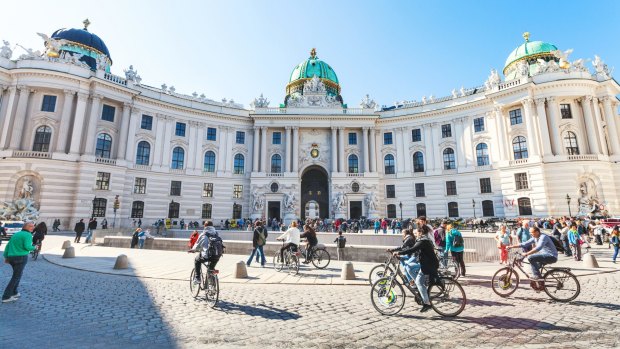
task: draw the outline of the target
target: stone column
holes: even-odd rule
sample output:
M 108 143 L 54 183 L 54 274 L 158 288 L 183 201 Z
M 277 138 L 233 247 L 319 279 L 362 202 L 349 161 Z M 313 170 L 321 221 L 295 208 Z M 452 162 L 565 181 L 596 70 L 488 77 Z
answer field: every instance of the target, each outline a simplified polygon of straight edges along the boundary
M 339 165 L 339 172 L 344 173 L 348 172 L 347 171 L 345 165 L 345 146 L 344 127 L 339 127 L 338 129 L 339 145 L 338 149 Z
M 495 140 L 502 137 L 499 132 L 495 113 L 491 111 L 492 112 L 486 112 L 485 116 L 488 121 L 489 131 L 491 135 L 495 135 Z M 490 153 L 490 163 L 498 162 L 500 158 L 500 153 L 499 144 L 496 142 L 491 142 L 491 144 L 488 144 Z M 477 157 L 475 149 L 471 149 L 474 153 L 474 166 L 477 166 Z
M 15 102 L 17 90 L 16 86 L 9 86 L 8 89 L 8 97 L 6 109 L 4 117 L 2 118 L 3 122 L 0 137 L 0 149 L 4 149 L 8 147 L 10 138 L 9 131 L 11 127 L 11 122 L 13 118 L 13 109 Z
M 403 172 L 412 172 L 412 166 L 411 168 L 412 161 L 411 157 L 409 153 L 409 146 L 408 148 L 409 143 L 408 139 L 409 139 L 408 129 L 406 127 L 402 127 L 401 129 L 401 133 L 402 153 L 403 154 L 402 158 L 404 162 L 403 167 Z
M 370 142 L 369 140 L 370 147 L 369 151 L 370 165 L 370 171 L 373 172 L 377 172 L 376 163 L 376 131 L 374 127 L 371 127 L 370 132 Z
M 173 131 L 173 125 L 174 121 L 171 116 L 165 116 L 165 126 L 162 149 L 162 167 L 169 168 L 171 163 L 171 139 Z
M 611 149 L 612 155 L 620 155 L 620 143 L 618 137 L 616 120 L 615 119 L 615 113 L 612 106 L 611 99 L 608 95 L 602 98 L 604 109 L 604 114 L 607 125 L 608 125 L 607 130 L 609 136 L 608 138 L 610 142 Z
M 74 97 L 76 92 L 71 90 L 64 90 L 64 94 L 63 107 L 61 115 L 61 119 L 57 139 L 56 148 L 55 148 L 57 152 L 66 153 L 67 151 L 67 142 L 69 135 L 69 129 L 71 121 L 71 114 Z
M 434 170 L 434 161 L 433 150 L 435 147 L 432 140 L 432 131 L 431 124 L 424 124 L 420 127 L 422 128 L 421 132 L 423 132 L 422 140 L 425 147 L 423 159 L 424 161 L 424 167 L 426 171 Z
M 226 172 L 231 173 L 232 173 L 232 168 L 235 154 L 233 152 L 233 140 L 234 132 L 237 132 L 231 127 L 227 127 L 226 130 L 227 135 L 226 136 L 226 152 L 228 160 L 227 162 L 226 160 Z M 245 167 L 245 157 L 244 159 L 244 167 Z M 244 172 L 245 172 L 245 168 L 244 168 Z
M 456 157 L 457 157 L 456 161 L 457 169 L 466 167 L 465 151 L 464 147 L 464 143 L 463 118 L 457 118 L 454 122 L 455 128 L 456 138 L 455 136 L 456 144 Z
M 363 145 L 363 151 L 362 149 L 363 155 L 364 169 L 364 173 L 368 173 L 370 171 L 369 160 L 369 147 L 368 140 L 369 142 L 368 135 L 368 127 L 363 127 L 362 131 Z
M 121 125 L 121 130 L 118 147 L 118 151 L 117 158 L 122 159 L 128 158 L 126 156 L 126 149 L 129 148 L 129 141 L 128 137 L 129 129 L 129 124 L 131 105 L 130 103 L 124 103 L 123 105 Z M 135 130 L 133 130 L 133 134 L 135 135 Z M 136 117 L 140 117 L 139 115 Z
M 261 148 L 260 159 L 261 157 L 260 172 L 266 173 L 267 171 L 267 141 L 268 129 L 266 126 L 262 126 L 261 129 Z
M 337 136 L 337 128 L 332 126 L 331 131 L 331 156 L 332 172 L 338 172 L 338 157 Z
M 86 140 L 85 153 L 89 155 L 94 155 L 96 150 L 97 126 L 98 121 L 101 113 L 100 108 L 102 96 L 100 95 L 93 95 L 90 109 Z M 119 142 L 118 138 L 113 140 L 113 142 Z
M 188 138 L 189 150 L 187 155 L 188 157 L 188 164 L 187 169 L 196 169 L 196 155 L 197 151 L 196 146 L 196 139 L 197 131 L 196 122 L 192 121 L 188 121 L 189 128 L 189 140 Z
M 600 150 L 599 145 L 597 138 L 596 131 L 596 124 L 592 114 L 592 106 L 591 102 L 593 97 L 591 96 L 585 96 L 582 100 L 582 104 L 584 119 L 586 127 L 588 142 L 592 154 L 601 154 Z
M 194 163 L 194 167 L 196 170 L 203 171 L 204 169 L 204 161 L 203 146 L 204 130 L 205 124 L 200 122 L 195 122 L 196 132 L 194 143 L 195 143 L 194 147 L 195 151 L 194 158 L 195 158 Z
M 595 128 L 597 131 L 598 138 L 600 142 L 601 151 L 603 155 L 609 155 L 608 146 L 605 135 L 605 130 L 603 127 L 603 121 L 602 117 L 598 98 L 594 97 L 593 100 Z
M 396 152 L 396 169 L 397 173 L 401 173 L 404 172 L 404 160 L 402 133 L 402 128 L 394 128 L 393 130 Z
M 258 172 L 259 168 L 259 151 L 260 131 L 259 127 L 255 126 L 254 125 L 253 132 L 253 157 L 252 162 L 253 168 L 253 172 Z
M 562 142 L 561 137 L 559 131 L 558 106 L 555 97 L 552 96 L 547 98 L 548 105 L 549 111 L 549 126 L 551 129 L 551 142 L 552 150 L 554 155 L 558 155 L 563 154 L 562 147 Z
M 537 120 L 539 125 L 540 137 L 542 144 L 542 152 L 544 157 L 552 156 L 553 155 L 550 138 L 551 138 L 547 122 L 547 117 L 545 109 L 545 98 L 539 98 L 535 100 L 537 113 Z
M 286 126 L 285 129 L 285 139 L 283 143 L 284 145 L 283 168 L 283 172 L 292 172 L 291 167 L 292 169 L 291 162 L 291 156 L 290 151 L 293 145 L 291 133 L 291 126 Z
M 21 87 L 20 90 L 16 113 L 15 114 L 15 119 L 12 128 L 12 133 L 10 143 L 10 148 L 15 149 L 20 149 L 22 138 L 23 131 L 27 115 L 27 109 L 30 93 L 33 91 L 30 89 L 25 87 Z
M 77 94 L 78 98 L 73 125 L 71 141 L 70 148 L 70 153 L 76 154 L 80 154 L 81 145 L 84 128 L 84 124 L 86 111 L 86 107 L 88 96 L 88 94 L 78 92 Z
M 298 166 L 299 160 L 298 162 L 299 150 L 299 127 L 294 127 L 293 130 L 293 144 L 292 165 L 292 172 L 296 173 L 299 171 Z
M 155 116 L 156 122 L 156 140 L 160 140 L 155 142 L 154 146 L 154 150 L 153 165 L 156 166 L 162 166 L 162 159 L 164 144 L 164 134 L 166 126 L 166 121 L 165 116 L 159 114 Z
M 464 138 L 463 136 L 464 144 L 464 151 L 465 161 L 466 167 L 470 168 L 478 164 L 477 163 L 475 157 L 475 150 L 473 146 L 473 120 L 466 117 L 463 118 L 464 126 Z
M 439 143 L 441 138 L 440 129 L 440 125 L 437 123 L 431 123 L 432 141 L 432 156 L 434 157 L 435 169 L 441 171 L 442 171 L 444 167 L 441 149 L 440 150 Z
M 539 144 L 537 138 L 535 125 L 535 121 L 533 117 L 532 108 L 533 101 L 531 98 L 527 98 L 521 101 L 524 109 L 524 117 L 526 121 L 526 127 L 528 138 L 527 142 L 528 148 L 528 157 L 538 157 L 540 154 L 539 148 Z
M 226 138 L 227 128 L 226 126 L 221 126 L 216 129 L 219 134 L 218 156 L 217 160 L 218 164 L 218 173 L 224 173 L 228 167 L 227 163 L 235 160 L 231 159 L 228 159 Z
M 499 148 L 499 156 L 498 161 L 505 160 L 510 158 L 508 152 L 506 148 L 507 147 L 506 142 L 508 135 L 505 128 L 505 119 L 503 115 L 502 108 L 499 106 L 495 106 L 494 110 L 495 114 L 495 120 L 496 128 L 498 132 L 498 136 L 497 141 Z
M 128 162 L 132 162 L 135 160 L 136 152 L 135 136 L 137 131 L 138 123 L 141 122 L 141 111 L 136 108 L 132 108 L 128 105 L 125 105 L 123 112 L 123 117 L 127 116 L 128 124 L 127 129 L 124 133 L 126 138 L 121 137 L 121 144 L 126 143 L 124 153 L 121 153 L 119 148 L 119 158 L 125 158 Z

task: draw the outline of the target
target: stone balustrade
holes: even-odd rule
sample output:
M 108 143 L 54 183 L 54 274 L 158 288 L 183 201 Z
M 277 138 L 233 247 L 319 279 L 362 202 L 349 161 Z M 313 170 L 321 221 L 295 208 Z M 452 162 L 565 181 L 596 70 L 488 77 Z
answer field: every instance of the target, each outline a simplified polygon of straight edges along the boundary
M 95 157 L 95 162 L 100 164 L 113 165 L 115 166 L 116 164 L 116 159 L 102 158 L 97 157 L 96 159 Z
M 136 164 L 135 166 L 134 164 L 134 169 L 146 171 L 151 171 L 151 166 L 149 165 L 140 165 Z
M 509 166 L 519 165 L 526 164 L 527 164 L 529 159 L 525 158 L 526 159 L 510 160 L 509 162 Z
M 364 173 L 347 173 L 347 177 L 364 177 Z
M 176 174 L 186 174 L 185 169 L 177 169 L 169 168 L 169 173 Z
M 127 81 L 126 79 L 116 75 L 109 73 L 105 73 L 104 75 L 104 79 L 120 85 L 127 86 Z
M 12 154 L 12 157 L 23 158 L 51 158 L 51 153 L 47 152 L 30 151 L 26 151 L 14 150 Z

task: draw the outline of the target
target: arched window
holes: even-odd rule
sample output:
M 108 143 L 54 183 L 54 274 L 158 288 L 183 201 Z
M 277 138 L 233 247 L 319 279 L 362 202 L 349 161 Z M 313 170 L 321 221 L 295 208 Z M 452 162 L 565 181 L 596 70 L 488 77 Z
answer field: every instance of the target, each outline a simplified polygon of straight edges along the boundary
M 202 205 L 202 219 L 211 219 L 212 217 L 212 205 L 208 203 L 206 203 Z
M 447 170 L 456 169 L 456 165 L 455 158 L 454 150 L 451 148 L 446 148 L 443 152 L 444 169 Z
M 274 154 L 271 158 L 271 173 L 281 173 L 282 171 L 282 159 L 280 155 L 278 154 Z
M 423 203 L 419 203 L 416 205 L 417 217 L 426 216 L 426 205 Z
M 348 161 L 348 173 L 359 173 L 358 160 L 358 159 L 357 155 L 353 154 L 349 156 Z
M 131 214 L 131 218 L 143 218 L 144 206 L 144 202 L 142 201 L 133 201 L 132 204 Z
M 528 156 L 527 145 L 525 137 L 521 136 L 517 136 L 512 141 L 514 157 L 515 160 L 528 158 Z
M 112 140 L 111 136 L 105 133 L 100 133 L 97 138 L 96 149 L 96 157 L 101 158 L 110 158 L 111 154 Z
M 149 165 L 150 155 L 150 145 L 148 142 L 144 141 L 140 141 L 138 144 L 136 158 L 136 164 L 139 165 Z
M 493 201 L 491 200 L 486 200 L 482 201 L 482 213 L 484 217 L 491 217 L 495 216 L 494 212 L 494 208 Z
M 234 174 L 243 174 L 244 172 L 244 156 L 241 154 L 236 154 L 234 158 Z
M 396 218 L 396 205 L 394 204 L 390 204 L 388 205 L 387 206 L 387 217 L 390 218 Z
M 481 143 L 476 146 L 477 167 L 478 166 L 484 166 L 489 165 L 489 160 L 488 147 L 486 143 Z
M 204 164 L 203 171 L 208 172 L 215 172 L 215 165 L 216 157 L 214 152 L 212 151 L 207 151 L 204 156 Z
M 45 125 L 37 128 L 36 130 L 33 147 L 33 151 L 45 152 L 49 152 L 49 146 L 51 139 L 51 128 Z
M 169 205 L 168 219 L 169 218 L 179 218 L 180 207 L 180 203 L 172 201 Z
M 529 198 L 524 197 L 518 199 L 518 205 L 519 215 L 522 216 L 532 215 L 532 213 L 531 202 Z
M 171 168 L 174 169 L 183 169 L 184 167 L 184 149 L 180 147 L 175 147 L 173 150 Z
M 451 217 L 459 217 L 459 213 L 458 204 L 457 202 L 449 202 L 448 205 L 448 216 Z
M 564 140 L 564 144 L 567 151 L 568 155 L 579 155 L 579 150 L 576 136 L 573 132 L 569 131 L 565 134 Z
M 384 161 L 384 173 L 387 174 L 395 174 L 395 165 L 394 156 L 390 154 L 389 154 L 385 156 Z
M 422 152 L 418 151 L 413 154 L 413 160 L 414 172 L 424 172 L 424 161 Z

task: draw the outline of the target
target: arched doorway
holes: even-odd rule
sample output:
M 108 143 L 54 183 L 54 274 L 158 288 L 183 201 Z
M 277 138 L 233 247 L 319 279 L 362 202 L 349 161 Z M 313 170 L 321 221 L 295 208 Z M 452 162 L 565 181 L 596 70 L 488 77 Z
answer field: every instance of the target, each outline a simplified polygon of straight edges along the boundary
M 303 173 L 301 180 L 301 211 L 302 219 L 306 219 L 306 206 L 309 201 L 314 201 L 317 205 L 317 216 L 323 219 L 329 217 L 329 195 L 328 174 L 321 166 L 311 166 Z

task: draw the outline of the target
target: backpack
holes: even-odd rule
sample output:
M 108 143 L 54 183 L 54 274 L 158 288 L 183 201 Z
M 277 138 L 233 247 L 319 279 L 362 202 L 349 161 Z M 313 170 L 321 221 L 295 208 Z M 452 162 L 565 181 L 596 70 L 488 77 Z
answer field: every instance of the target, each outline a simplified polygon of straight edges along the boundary
M 559 253 L 564 253 L 565 251 L 564 247 L 560 241 L 554 236 L 545 234 L 546 235 L 551 239 L 556 249 Z
M 258 230 L 258 239 L 257 244 L 258 246 L 262 246 L 265 245 L 266 241 L 266 236 L 265 238 L 264 229 L 266 228 L 262 228 Z
M 209 244 L 207 252 L 207 258 L 216 257 L 221 257 L 221 256 L 224 252 L 225 248 L 223 244 L 223 240 L 218 236 L 214 237 L 209 237 Z
M 458 248 L 460 247 L 464 247 L 464 241 L 462 236 L 459 232 L 458 234 L 453 234 L 453 240 L 452 247 Z

